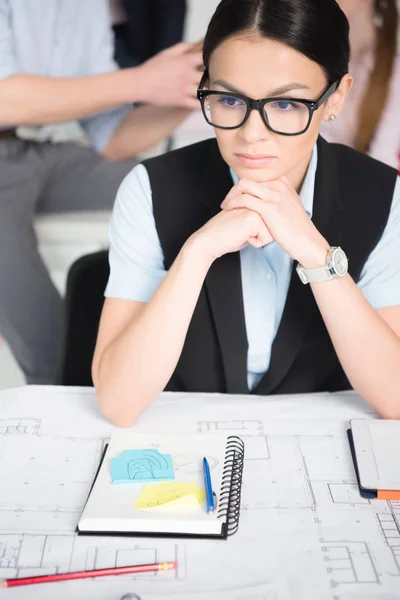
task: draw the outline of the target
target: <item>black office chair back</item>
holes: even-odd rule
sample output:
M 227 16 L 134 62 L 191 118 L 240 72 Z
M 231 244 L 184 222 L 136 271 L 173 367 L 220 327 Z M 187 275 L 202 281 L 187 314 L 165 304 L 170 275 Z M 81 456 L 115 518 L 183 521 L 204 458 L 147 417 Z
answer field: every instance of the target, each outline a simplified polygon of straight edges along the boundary
M 101 313 L 104 301 L 104 293 L 109 275 L 108 252 L 103 251 L 84 256 L 76 261 L 69 270 L 67 281 L 65 304 L 66 310 L 66 334 L 61 385 L 72 386 L 92 386 L 91 367 Z

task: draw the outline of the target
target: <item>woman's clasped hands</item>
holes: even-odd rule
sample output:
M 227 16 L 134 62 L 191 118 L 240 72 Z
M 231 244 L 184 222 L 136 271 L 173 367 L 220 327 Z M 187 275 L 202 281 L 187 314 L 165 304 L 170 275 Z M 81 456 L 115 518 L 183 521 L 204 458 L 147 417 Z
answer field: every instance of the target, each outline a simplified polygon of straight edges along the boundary
M 228 253 L 239 251 L 248 245 L 261 248 L 273 242 L 277 242 L 292 258 L 307 268 L 315 268 L 325 265 L 329 245 L 307 214 L 300 198 L 287 179 L 285 177 L 265 184 L 242 178 L 230 191 L 221 205 L 221 212 L 207 222 L 195 235 L 208 257 L 212 261 Z
M 286 176 L 280 179 L 266 183 L 261 183 L 246 179 L 241 179 L 230 191 L 221 205 L 223 212 L 234 212 L 238 210 L 247 210 L 257 215 L 262 221 L 268 233 L 262 240 L 248 241 L 257 247 L 276 241 L 294 260 L 310 268 L 322 266 L 325 262 L 329 245 L 317 229 L 307 213 L 299 196 L 290 184 Z M 266 242 L 258 245 L 259 241 Z

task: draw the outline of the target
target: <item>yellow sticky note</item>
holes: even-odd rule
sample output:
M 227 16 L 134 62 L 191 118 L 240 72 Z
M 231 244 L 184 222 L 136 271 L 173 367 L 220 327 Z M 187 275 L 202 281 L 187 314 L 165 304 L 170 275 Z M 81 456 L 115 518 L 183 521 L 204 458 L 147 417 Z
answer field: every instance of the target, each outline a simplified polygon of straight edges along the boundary
M 204 490 L 193 483 L 178 482 L 168 483 L 149 484 L 144 486 L 134 506 L 135 509 L 172 508 L 190 508 L 198 506 L 204 500 L 205 494 Z

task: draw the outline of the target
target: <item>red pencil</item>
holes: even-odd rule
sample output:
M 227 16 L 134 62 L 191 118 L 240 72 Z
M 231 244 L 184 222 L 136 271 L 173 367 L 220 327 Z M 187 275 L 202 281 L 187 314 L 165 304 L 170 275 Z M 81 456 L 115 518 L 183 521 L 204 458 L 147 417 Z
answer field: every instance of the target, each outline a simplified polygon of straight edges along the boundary
M 104 569 L 57 574 L 5 580 L 0 580 L 0 587 L 6 588 L 16 586 L 35 584 L 69 580 L 123 574 L 140 573 L 154 571 L 163 571 L 172 570 L 177 568 L 177 562 L 165 562 L 163 563 L 131 566 L 111 568 Z

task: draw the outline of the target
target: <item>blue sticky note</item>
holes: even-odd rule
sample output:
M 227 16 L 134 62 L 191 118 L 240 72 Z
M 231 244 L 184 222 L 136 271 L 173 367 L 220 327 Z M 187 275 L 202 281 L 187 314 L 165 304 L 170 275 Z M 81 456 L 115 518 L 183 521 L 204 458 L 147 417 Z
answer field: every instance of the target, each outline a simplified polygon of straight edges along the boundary
M 113 483 L 140 482 L 150 482 L 168 480 L 175 480 L 172 458 L 171 454 L 162 454 L 156 449 L 145 449 L 143 450 L 127 450 L 122 452 L 121 456 L 117 457 L 111 459 L 111 477 Z

